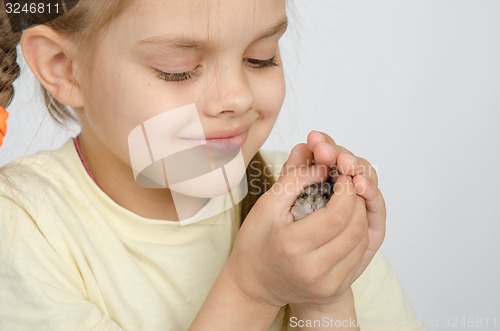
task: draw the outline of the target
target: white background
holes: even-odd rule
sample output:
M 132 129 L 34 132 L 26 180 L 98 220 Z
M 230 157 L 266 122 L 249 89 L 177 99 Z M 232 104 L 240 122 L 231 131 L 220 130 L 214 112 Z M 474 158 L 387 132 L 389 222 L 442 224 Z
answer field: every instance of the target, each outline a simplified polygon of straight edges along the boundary
M 499 171 L 500 155 L 500 0 L 310 0 L 296 1 L 290 14 L 291 27 L 282 44 L 287 74 L 288 96 L 276 127 L 264 148 L 289 151 L 296 143 L 303 142 L 311 129 L 326 131 L 340 144 L 370 161 L 378 169 L 381 187 L 388 207 L 388 230 L 383 249 L 397 272 L 418 315 L 430 330 L 500 329 L 500 252 Z M 57 128 L 48 120 L 29 69 L 15 84 L 17 95 L 10 109 L 9 132 L 0 154 L 0 164 L 24 154 L 59 146 L 70 133 Z M 473 327 L 446 328 L 447 318 L 474 319 Z

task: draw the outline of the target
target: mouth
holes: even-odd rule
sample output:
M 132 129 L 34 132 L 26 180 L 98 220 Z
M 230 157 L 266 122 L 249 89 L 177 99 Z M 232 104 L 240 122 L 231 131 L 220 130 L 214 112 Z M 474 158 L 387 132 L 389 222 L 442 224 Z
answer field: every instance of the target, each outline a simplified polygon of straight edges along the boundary
M 240 149 L 247 139 L 250 126 L 241 127 L 234 130 L 224 131 L 215 131 L 205 134 L 205 137 L 199 137 L 181 138 L 186 141 L 187 141 L 191 144 L 196 145 L 201 145 L 206 143 L 209 151 L 216 153 L 221 153 L 225 154 L 227 153 L 234 152 Z

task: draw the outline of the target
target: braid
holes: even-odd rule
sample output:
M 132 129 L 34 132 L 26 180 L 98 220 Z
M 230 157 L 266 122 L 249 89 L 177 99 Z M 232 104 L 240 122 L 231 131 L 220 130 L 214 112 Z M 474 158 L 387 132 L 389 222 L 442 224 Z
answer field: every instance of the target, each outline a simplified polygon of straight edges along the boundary
M 0 106 L 6 108 L 11 102 L 14 96 L 13 82 L 20 76 L 20 68 L 16 61 L 17 59 L 17 52 L 16 48 L 18 43 L 20 42 L 21 34 L 12 32 L 8 18 L 3 7 L 3 1 L 0 1 L 1 8 L 0 9 Z

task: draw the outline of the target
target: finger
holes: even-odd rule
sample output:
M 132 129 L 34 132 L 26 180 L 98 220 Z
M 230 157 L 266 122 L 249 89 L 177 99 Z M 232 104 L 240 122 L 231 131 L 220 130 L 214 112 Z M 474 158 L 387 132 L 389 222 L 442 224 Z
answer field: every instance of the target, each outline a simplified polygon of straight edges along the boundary
M 357 175 L 362 175 L 366 177 L 370 183 L 369 186 L 362 183 L 359 187 L 359 190 L 365 190 L 362 196 L 373 199 L 373 196 L 378 194 L 378 178 L 377 173 L 373 166 L 365 159 L 356 156 L 351 152 L 345 148 L 336 144 L 334 140 L 330 136 L 325 133 L 317 131 L 312 131 L 308 136 L 308 147 L 313 150 L 315 159 L 318 159 L 322 162 L 315 162 L 318 163 L 331 165 L 336 154 L 337 156 L 335 163 L 339 172 L 343 174 L 353 176 L 354 181 Z M 321 150 L 325 150 L 324 144 L 330 145 L 334 150 L 334 156 L 327 162 L 326 152 L 321 152 Z M 385 205 L 382 209 L 382 203 L 379 201 L 373 204 L 372 203 L 368 204 L 373 207 L 379 213 L 385 210 Z M 361 178 L 356 181 L 361 182 Z
M 363 198 L 357 196 L 355 199 L 355 205 L 349 221 L 345 227 L 341 229 L 337 235 L 317 249 L 317 253 L 326 261 L 334 260 L 338 260 L 345 257 L 368 235 L 368 224 L 367 220 L 365 202 Z
M 308 134 L 307 141 L 307 145 L 309 149 L 313 152 L 315 164 L 323 164 L 329 166 L 335 166 L 339 150 L 334 140 L 329 136 L 321 132 L 317 131 L 312 131 Z
M 364 198 L 366 206 L 368 220 L 373 220 L 378 222 L 369 225 L 373 228 L 379 231 L 385 231 L 385 225 L 386 209 L 385 202 L 383 196 L 381 192 L 378 188 L 373 186 L 365 176 L 358 175 L 353 178 L 353 183 L 357 194 Z
M 307 144 L 310 148 L 314 148 L 314 146 L 318 143 L 322 142 L 326 142 L 326 135 L 319 131 L 313 130 L 311 131 L 310 131 L 307 137 Z
M 342 271 L 345 275 L 343 281 L 339 287 L 342 288 L 346 288 L 350 287 L 353 283 L 365 269 L 371 259 L 371 257 L 367 264 L 366 259 L 367 245 L 369 236 L 366 232 L 363 240 L 359 242 L 355 249 L 343 260 L 336 266 L 330 271 L 330 277 L 335 277 L 335 275 Z
M 367 253 L 365 257 L 365 265 L 367 265 L 371 260 L 384 241 L 386 230 L 386 205 L 381 191 L 377 188 L 373 187 L 369 181 L 363 176 L 357 176 L 352 179 L 358 195 L 359 195 L 365 199 L 369 238 Z M 359 187 L 363 185 L 363 189 Z
M 379 189 L 374 200 L 366 201 L 367 209 L 367 214 L 369 233 L 369 245 L 368 249 L 375 253 L 380 247 L 385 237 L 386 231 L 386 210 L 385 201 Z
M 353 155 L 349 152 L 343 152 L 338 155 L 337 161 L 337 165 L 340 172 L 344 174 L 353 176 L 362 175 L 366 176 L 371 183 L 376 187 L 378 186 L 378 178 L 377 173 L 374 167 L 365 159 Z
M 323 275 L 324 282 L 322 282 L 324 288 L 321 292 L 328 293 L 334 292 L 338 293 L 350 287 L 363 269 L 364 258 L 368 240 L 368 235 L 366 229 L 366 223 L 365 221 L 362 238 L 359 242 L 348 240 L 346 245 L 339 241 L 341 237 L 344 233 L 333 239 L 333 241 L 317 249 L 312 255 L 313 259 L 309 266 L 318 273 Z M 361 207 L 357 209 L 363 213 L 362 198 L 356 197 L 361 203 Z M 351 229 L 345 229 L 346 233 Z
M 378 175 L 376 170 L 372 164 L 365 159 L 361 157 L 357 157 L 357 162 L 359 165 L 359 169 L 356 169 L 357 173 L 366 176 L 375 188 L 376 187 L 378 186 Z
M 370 165 L 366 160 L 356 157 L 353 153 L 342 146 L 336 144 L 336 143 L 328 134 L 317 131 L 311 131 L 308 136 L 308 146 L 311 151 L 313 151 L 314 155 L 315 164 L 324 164 L 333 167 L 337 167 L 341 162 L 342 169 L 341 173 L 353 176 L 357 174 L 365 174 L 364 169 L 369 169 Z M 366 173 L 372 173 L 367 171 Z
M 350 266 L 360 263 L 368 246 L 368 227 L 364 199 L 360 197 L 356 197 L 356 205 L 351 217 L 351 219 L 347 226 L 335 237 L 317 249 L 314 254 L 327 265 L 334 266 L 344 260 L 354 260 Z
M 301 143 L 296 145 L 292 150 L 287 160 L 284 164 L 281 170 L 280 175 L 284 175 L 289 171 L 287 170 L 292 170 L 301 166 L 308 166 L 312 165 L 313 161 L 313 154 L 305 143 Z
M 373 201 L 376 197 L 378 193 L 378 188 L 371 183 L 368 178 L 364 175 L 358 175 L 353 177 L 353 183 L 357 194 L 369 201 Z
M 290 238 L 299 244 L 301 249 L 308 250 L 313 250 L 323 245 L 331 240 L 344 230 L 350 221 L 356 202 L 356 195 L 353 184 L 346 176 L 340 176 L 334 186 L 334 193 L 332 197 L 325 208 L 322 208 L 307 216 L 303 219 L 290 225 L 288 230 Z

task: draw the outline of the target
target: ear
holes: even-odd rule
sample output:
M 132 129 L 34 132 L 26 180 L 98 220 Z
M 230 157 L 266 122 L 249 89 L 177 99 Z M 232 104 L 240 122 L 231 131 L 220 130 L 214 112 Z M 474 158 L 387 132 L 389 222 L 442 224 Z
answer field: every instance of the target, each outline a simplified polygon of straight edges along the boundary
M 47 91 L 62 104 L 74 107 L 83 107 L 83 102 L 80 85 L 75 75 L 77 62 L 75 60 L 76 46 L 72 43 L 58 34 L 52 29 L 43 25 L 39 25 L 24 31 L 20 42 L 22 51 L 27 63 L 36 77 Z

